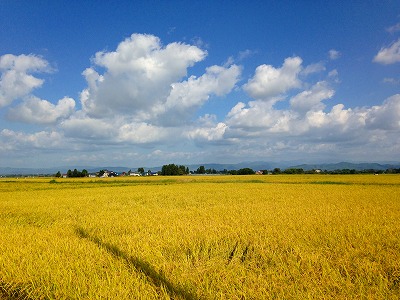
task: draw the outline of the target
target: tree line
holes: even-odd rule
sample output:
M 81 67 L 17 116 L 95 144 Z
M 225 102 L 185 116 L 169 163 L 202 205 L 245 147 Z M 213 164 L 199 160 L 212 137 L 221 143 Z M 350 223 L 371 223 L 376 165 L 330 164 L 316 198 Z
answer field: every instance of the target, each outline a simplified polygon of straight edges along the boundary
M 193 174 L 206 175 L 216 174 L 225 175 L 250 175 L 254 174 L 267 175 L 292 174 L 344 174 L 342 175 L 351 174 L 400 174 L 400 168 L 394 168 L 383 170 L 366 169 L 364 170 L 347 169 L 327 170 L 305 170 L 301 168 L 289 168 L 282 170 L 279 168 L 275 168 L 271 170 L 259 170 L 257 172 L 250 168 L 243 168 L 236 170 L 228 170 L 226 169 L 218 171 L 210 168 L 206 169 L 203 165 L 198 167 L 195 171 L 190 171 L 188 167 L 183 165 L 169 164 L 167 165 L 163 165 L 161 170 L 156 175 L 173 176 Z M 89 173 L 85 168 L 81 171 L 75 169 L 73 170 L 67 170 L 66 176 L 70 178 L 83 177 L 88 177 Z M 145 172 L 143 168 L 138 168 L 138 173 L 141 175 L 154 175 L 151 171 Z M 105 170 L 100 170 L 96 175 L 100 177 L 104 174 Z M 127 176 L 131 173 L 131 169 L 127 173 L 123 172 L 121 176 Z M 54 176 L 57 177 L 63 176 L 59 170 Z M 113 176 L 120 176 L 116 173 L 111 171 L 109 173 Z
M 87 177 L 89 173 L 88 172 L 86 169 L 81 170 L 83 171 L 78 171 L 76 168 L 72 171 L 69 169 L 67 172 L 66 176 L 71 178 L 82 177 Z M 61 177 L 62 175 L 60 171 L 58 171 L 55 175 L 55 177 Z

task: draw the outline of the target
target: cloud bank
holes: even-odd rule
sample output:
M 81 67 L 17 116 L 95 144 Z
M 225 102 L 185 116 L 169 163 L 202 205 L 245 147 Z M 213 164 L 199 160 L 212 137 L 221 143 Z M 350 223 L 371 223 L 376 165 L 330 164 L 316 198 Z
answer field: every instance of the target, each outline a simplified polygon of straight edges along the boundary
M 296 56 L 284 58 L 281 65 L 262 64 L 256 67 L 249 78 L 243 78 L 243 66 L 237 65 L 230 59 L 227 64 L 206 66 L 202 74 L 191 74 L 191 68 L 200 62 L 206 62 L 208 52 L 195 45 L 177 42 L 164 45 L 157 36 L 145 34 L 133 34 L 120 43 L 114 51 L 100 51 L 93 56 L 92 63 L 82 73 L 87 85 L 80 93 L 79 103 L 68 96 L 54 102 L 36 97 L 33 92 L 44 84 L 44 80 L 35 76 L 52 71 L 46 59 L 33 55 L 5 55 L 0 57 L 0 106 L 6 111 L 5 115 L 9 121 L 35 125 L 41 128 L 38 132 L 25 132 L 3 128 L 0 132 L 0 152 L 2 156 L 7 155 L 27 153 L 32 149 L 58 152 L 61 160 L 70 162 L 73 156 L 79 161 L 79 156 L 70 152 L 78 151 L 90 161 L 106 160 L 110 163 L 123 161 L 128 158 L 143 162 L 150 159 L 155 163 L 169 157 L 179 160 L 194 159 L 217 161 L 291 159 L 313 156 L 316 160 L 335 157 L 339 159 L 383 159 L 396 156 L 400 149 L 400 94 L 377 100 L 380 104 L 368 107 L 348 107 L 334 99 L 338 73 L 337 69 L 328 69 L 323 62 L 314 62 L 304 67 L 302 57 Z M 382 48 L 373 60 L 378 63 L 390 64 L 398 61 L 400 39 L 387 48 Z M 200 115 L 209 102 L 223 101 L 228 108 L 221 117 L 210 111 Z M 328 52 L 331 60 L 337 59 L 341 53 L 333 49 Z M 320 78 L 314 82 L 311 75 L 317 73 Z

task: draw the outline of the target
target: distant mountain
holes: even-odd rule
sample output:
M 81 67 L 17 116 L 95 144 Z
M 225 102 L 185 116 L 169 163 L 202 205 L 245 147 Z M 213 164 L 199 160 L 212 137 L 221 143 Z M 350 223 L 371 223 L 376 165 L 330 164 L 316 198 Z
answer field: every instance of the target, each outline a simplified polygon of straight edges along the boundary
M 392 168 L 400 168 L 400 163 L 383 164 L 377 163 L 358 163 L 340 162 L 340 163 L 318 164 L 303 164 L 290 167 L 293 168 L 301 168 L 305 170 L 310 170 L 317 169 L 331 171 L 345 169 L 353 169 L 359 171 L 370 169 L 377 170 L 384 170 Z

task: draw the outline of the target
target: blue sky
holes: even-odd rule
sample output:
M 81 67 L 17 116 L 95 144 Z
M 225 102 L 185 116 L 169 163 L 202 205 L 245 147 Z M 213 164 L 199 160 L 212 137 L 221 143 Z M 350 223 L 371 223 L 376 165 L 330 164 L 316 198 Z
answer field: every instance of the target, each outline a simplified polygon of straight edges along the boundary
M 287 161 L 310 162 L 367 161 L 400 161 L 400 3 L 396 1 L 244 1 L 49 1 L 0 1 L 0 166 L 20 167 L 89 166 L 111 165 L 136 166 L 157 166 L 162 164 L 231 163 L 246 161 Z

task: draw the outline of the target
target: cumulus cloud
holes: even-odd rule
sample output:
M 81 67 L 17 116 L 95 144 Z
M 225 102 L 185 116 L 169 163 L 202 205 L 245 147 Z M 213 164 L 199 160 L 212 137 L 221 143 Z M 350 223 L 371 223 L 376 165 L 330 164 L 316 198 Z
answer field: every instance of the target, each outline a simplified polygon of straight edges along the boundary
M 174 140 L 182 134 L 187 123 L 197 110 L 214 95 L 220 97 L 230 93 L 238 81 L 241 73 L 241 67 L 233 64 L 224 66 L 215 65 L 207 67 L 203 75 L 187 77 L 188 68 L 205 58 L 207 52 L 195 46 L 179 43 L 173 43 L 163 46 L 157 37 L 150 35 L 134 34 L 118 45 L 116 51 L 108 52 L 98 52 L 93 59 L 95 66 L 85 70 L 83 74 L 89 86 L 81 92 L 82 111 L 75 116 L 63 122 L 61 126 L 67 136 L 75 136 L 84 140 L 85 136 L 89 139 L 109 140 L 117 143 L 123 143 L 143 145 Z M 95 70 L 96 66 L 104 69 L 103 74 Z
M 25 96 L 32 92 L 33 90 L 42 86 L 44 80 L 34 77 L 32 73 L 50 72 L 51 70 L 48 62 L 39 56 L 31 55 L 22 55 L 16 56 L 11 54 L 0 56 L 0 70 L 1 74 L 0 83 L 0 108 L 9 105 L 15 100 Z
M 289 58 L 286 58 L 281 68 L 276 68 L 270 65 L 261 65 L 257 67 L 254 75 L 242 88 L 252 97 L 256 99 L 268 100 L 274 97 L 284 93 L 294 88 L 299 88 L 301 85 L 301 81 L 297 78 L 301 70 L 302 59 L 299 57 L 293 57 Z
M 343 104 L 334 105 L 331 110 L 326 112 L 324 109 L 311 109 L 305 113 L 301 114 L 291 109 L 275 109 L 261 101 L 252 101 L 247 104 L 241 103 L 237 104 L 230 112 L 226 121 L 228 128 L 225 129 L 229 138 L 244 139 L 252 138 L 253 143 L 263 144 L 265 138 L 270 142 L 288 142 L 293 141 L 305 143 L 330 143 L 361 140 L 364 141 L 370 136 L 369 130 L 374 128 L 365 126 L 375 109 L 369 108 L 346 109 Z M 384 109 L 387 106 L 383 105 L 378 108 L 383 110 L 382 114 L 389 114 L 388 110 Z M 393 113 L 392 121 L 388 121 L 390 125 L 395 117 L 400 118 L 398 112 Z M 381 123 L 380 128 L 385 127 Z
M 11 70 L 39 81 L 35 85 L 26 80 L 19 92 L 21 103 L 9 109 L 7 115 L 9 119 L 42 125 L 52 125 L 52 130 L 33 133 L 24 133 L 6 129 L 0 130 L 0 151 L 7 154 L 28 149 L 65 149 L 69 147 L 76 149 L 96 149 L 95 159 L 108 159 L 106 154 L 113 154 L 113 161 L 124 161 L 130 152 L 135 159 L 141 157 L 146 160 L 156 157 L 164 164 L 166 157 L 173 159 L 193 159 L 199 153 L 212 159 L 218 158 L 235 157 L 239 160 L 246 156 L 258 158 L 300 155 L 311 153 L 315 155 L 336 153 L 340 150 L 359 159 L 358 152 L 368 145 L 374 145 L 377 154 L 387 153 L 396 154 L 400 149 L 400 95 L 395 95 L 373 107 L 347 107 L 343 104 L 335 102 L 332 82 L 338 82 L 338 71 L 326 69 L 324 63 L 320 62 L 303 67 L 301 57 L 288 57 L 279 68 L 265 63 L 256 68 L 253 75 L 242 87 L 251 100 L 235 100 L 229 96 L 240 80 L 242 67 L 233 64 L 233 60 L 222 66 L 208 66 L 203 73 L 188 76 L 188 69 L 205 58 L 207 52 L 195 46 L 179 43 L 172 43 L 164 46 L 156 36 L 135 34 L 119 44 L 115 51 L 97 53 L 93 59 L 93 66 L 82 72 L 88 84 L 81 94 L 82 109 L 76 109 L 74 99 L 65 97 L 54 104 L 30 95 L 32 90 L 44 82 L 29 74 L 36 72 L 48 71 L 48 63 L 34 56 L 22 59 L 15 56 L 3 58 L 1 63 L 2 77 Z M 218 97 L 225 97 L 227 108 L 226 116 L 206 114 L 194 121 L 195 113 L 209 101 Z M 11 103 L 14 97 L 1 86 L 2 103 Z M 319 72 L 325 78 L 315 82 L 307 75 Z M 204 152 L 192 152 L 187 150 L 195 145 L 199 147 L 195 151 L 204 147 Z M 281 105 L 273 105 L 279 100 Z M 116 151 L 122 148 L 129 151 Z
M 355 109 L 347 108 L 347 110 L 343 104 L 337 104 L 328 112 L 322 110 L 314 111 L 309 111 L 306 115 L 304 119 L 305 126 L 302 128 L 306 129 L 301 133 L 305 141 L 310 140 L 316 142 L 332 143 L 341 142 L 365 142 L 369 134 L 365 128 L 365 110 L 357 108 Z
M 373 60 L 374 62 L 386 65 L 395 63 L 400 62 L 400 39 L 398 39 L 398 40 L 390 45 L 390 46 L 382 48 L 374 58 Z
M 234 129 L 239 136 L 259 136 L 265 134 L 267 131 L 272 132 L 286 132 L 290 130 L 288 121 L 292 118 L 290 111 L 284 110 L 279 110 L 275 109 L 270 105 L 263 101 L 257 100 L 255 101 L 251 101 L 247 104 L 240 102 L 232 108 L 230 112 L 228 113 L 226 122 L 230 129 Z
M 169 128 L 161 127 L 146 123 L 143 122 L 139 123 L 131 123 L 123 125 L 119 128 L 117 140 L 121 142 L 126 142 L 134 144 L 148 144 L 156 142 L 167 142 L 168 138 L 173 136 Z
M 93 68 L 89 68 L 83 72 L 89 87 L 82 92 L 81 99 L 83 109 L 87 114 L 97 117 L 104 117 L 114 113 L 134 115 L 148 112 L 153 106 L 158 104 L 167 98 L 171 90 L 171 85 L 187 75 L 187 69 L 205 58 L 207 52 L 195 46 L 179 43 L 171 43 L 164 47 L 158 38 L 151 35 L 134 34 L 118 45 L 116 51 L 110 52 L 97 52 L 93 61 L 96 65 L 105 69 L 104 74 L 100 74 Z
M 321 81 L 316 84 L 310 89 L 302 92 L 293 97 L 290 101 L 291 108 L 295 111 L 301 113 L 305 113 L 312 110 L 323 110 L 325 106 L 321 101 L 332 98 L 334 94 L 334 90 L 329 87 L 327 82 Z
M 32 96 L 19 105 L 15 107 L 10 109 L 7 115 L 10 120 L 23 122 L 37 124 L 50 124 L 55 123 L 59 120 L 68 118 L 74 112 L 75 106 L 75 102 L 72 98 L 66 97 L 59 100 L 57 104 L 53 104 L 46 100 L 43 100 L 36 97 Z
M 306 113 L 300 114 L 292 108 L 288 109 L 276 109 L 260 101 L 252 101 L 247 104 L 239 103 L 229 112 L 226 122 L 226 137 L 243 139 L 251 137 L 254 143 L 263 144 L 265 138 L 270 143 L 274 141 L 286 143 L 292 141 L 300 142 L 308 147 L 313 144 L 330 143 L 372 144 L 381 143 L 389 143 L 387 150 L 395 147 L 399 139 L 393 140 L 391 145 L 389 140 L 398 135 L 400 128 L 400 95 L 395 95 L 385 100 L 381 105 L 371 107 L 345 108 L 343 104 L 336 104 L 327 112 L 322 106 L 318 109 L 311 105 Z M 324 95 L 316 98 L 321 99 L 332 93 L 329 89 L 325 89 Z M 316 90 L 322 89 L 316 85 Z
M 182 123 L 194 110 L 200 107 L 209 99 L 210 95 L 222 96 L 228 93 L 233 89 L 239 78 L 242 69 L 234 64 L 228 68 L 217 66 L 211 66 L 206 69 L 206 73 L 199 77 L 192 76 L 186 81 L 175 83 L 171 85 L 172 89 L 164 104 L 160 103 L 154 110 L 157 115 L 164 114 L 163 123 L 169 125 Z
M 374 106 L 369 109 L 366 115 L 366 125 L 370 128 L 375 129 L 392 130 L 396 130 L 400 129 L 400 94 L 396 94 L 388 98 L 384 101 L 382 105 L 378 106 Z
M 289 141 L 296 142 L 297 146 L 303 145 L 304 149 L 296 148 L 300 151 L 310 151 L 312 144 L 318 145 L 336 143 L 362 144 L 375 143 L 379 140 L 381 144 L 387 143 L 400 129 L 400 95 L 395 95 L 387 99 L 380 105 L 369 107 L 346 108 L 343 104 L 335 104 L 329 111 L 324 101 L 333 98 L 335 92 L 327 81 L 320 81 L 290 98 L 284 95 L 280 101 L 290 104 L 287 108 L 276 108 L 268 102 L 256 98 L 247 103 L 241 102 L 237 103 L 226 116 L 223 138 L 246 140 L 253 145 L 267 145 L 272 150 L 271 142 L 281 142 L 288 146 Z M 327 78 L 337 77 L 337 73 L 329 72 Z M 206 132 L 201 132 L 203 136 L 207 136 Z M 388 148 L 393 149 L 393 145 Z
M 224 122 L 220 122 L 214 126 L 204 127 L 199 127 L 188 131 L 186 136 L 198 142 L 202 142 L 206 141 L 209 142 L 220 141 L 224 139 L 224 135 L 226 130 L 227 130 L 227 126 Z

